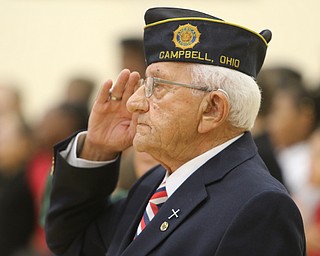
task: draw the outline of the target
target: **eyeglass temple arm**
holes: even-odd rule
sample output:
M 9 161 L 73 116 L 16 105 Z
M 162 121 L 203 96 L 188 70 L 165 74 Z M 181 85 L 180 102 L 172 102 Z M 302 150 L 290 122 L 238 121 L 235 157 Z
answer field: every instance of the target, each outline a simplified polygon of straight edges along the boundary
M 228 93 L 224 90 L 219 88 L 217 89 L 210 89 L 210 88 L 206 86 L 207 87 L 198 87 L 187 84 L 177 82 L 173 82 L 168 80 L 164 80 L 159 78 L 154 78 L 155 82 L 164 83 L 172 85 L 175 85 L 187 87 L 193 89 L 195 89 L 209 92 L 212 91 L 221 91 L 223 93 L 229 98 L 229 97 Z

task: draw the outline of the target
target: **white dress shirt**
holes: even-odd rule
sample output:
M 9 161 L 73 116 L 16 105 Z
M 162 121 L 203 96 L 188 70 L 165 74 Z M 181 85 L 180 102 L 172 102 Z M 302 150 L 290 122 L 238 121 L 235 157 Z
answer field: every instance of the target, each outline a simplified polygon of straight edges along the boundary
M 211 149 L 189 161 L 181 166 L 174 172 L 170 176 L 168 172 L 167 172 L 165 177 L 166 181 L 166 188 L 168 197 L 170 197 L 187 179 L 191 175 L 210 159 L 226 148 L 231 144 L 240 138 L 243 134 L 240 135 L 233 138 L 218 146 Z M 69 164 L 75 167 L 89 168 L 93 168 L 112 163 L 117 160 L 117 158 L 113 160 L 109 161 L 90 161 L 83 159 L 77 157 L 77 149 L 82 146 L 84 139 L 86 135 L 86 132 L 81 132 L 70 142 L 66 150 L 62 151 L 61 154 L 66 160 Z
M 279 164 L 282 171 L 284 182 L 288 188 L 292 196 L 297 196 L 307 186 L 310 173 L 310 148 L 308 142 L 300 142 L 286 148 L 278 152 L 276 156 Z

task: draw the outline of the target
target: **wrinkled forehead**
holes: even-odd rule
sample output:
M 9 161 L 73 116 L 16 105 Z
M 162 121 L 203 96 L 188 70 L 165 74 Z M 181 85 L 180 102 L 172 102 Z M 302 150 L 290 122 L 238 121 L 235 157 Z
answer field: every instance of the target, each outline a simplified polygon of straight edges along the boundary
M 171 62 L 156 62 L 158 63 L 153 63 L 148 66 L 146 70 L 146 77 L 156 77 L 165 79 L 174 80 L 178 79 L 179 82 L 182 77 L 184 81 L 187 79 L 191 78 L 191 71 L 192 63 Z

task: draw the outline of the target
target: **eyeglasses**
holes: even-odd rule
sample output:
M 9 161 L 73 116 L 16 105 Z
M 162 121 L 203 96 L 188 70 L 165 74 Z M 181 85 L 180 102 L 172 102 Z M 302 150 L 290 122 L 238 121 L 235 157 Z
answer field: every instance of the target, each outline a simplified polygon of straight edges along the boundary
M 219 91 L 223 92 L 228 98 L 228 96 L 227 92 L 222 89 L 212 89 L 207 86 L 195 86 L 188 84 L 180 83 L 162 79 L 154 77 L 148 77 L 144 79 L 140 79 L 138 83 L 138 87 L 145 85 L 144 86 L 145 91 L 145 95 L 148 99 L 149 98 L 153 95 L 154 89 L 157 85 L 158 84 L 167 84 L 172 85 L 181 86 L 189 88 L 203 91 L 207 92 L 214 91 Z

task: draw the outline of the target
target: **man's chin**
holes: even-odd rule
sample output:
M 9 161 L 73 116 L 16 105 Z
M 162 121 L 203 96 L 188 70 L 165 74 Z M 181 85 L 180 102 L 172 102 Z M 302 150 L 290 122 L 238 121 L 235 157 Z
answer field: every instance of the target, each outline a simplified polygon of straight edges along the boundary
M 143 137 L 141 136 L 137 134 L 136 134 L 133 140 L 133 147 L 139 152 L 145 152 L 146 146 L 146 142 L 145 138 L 141 138 Z

